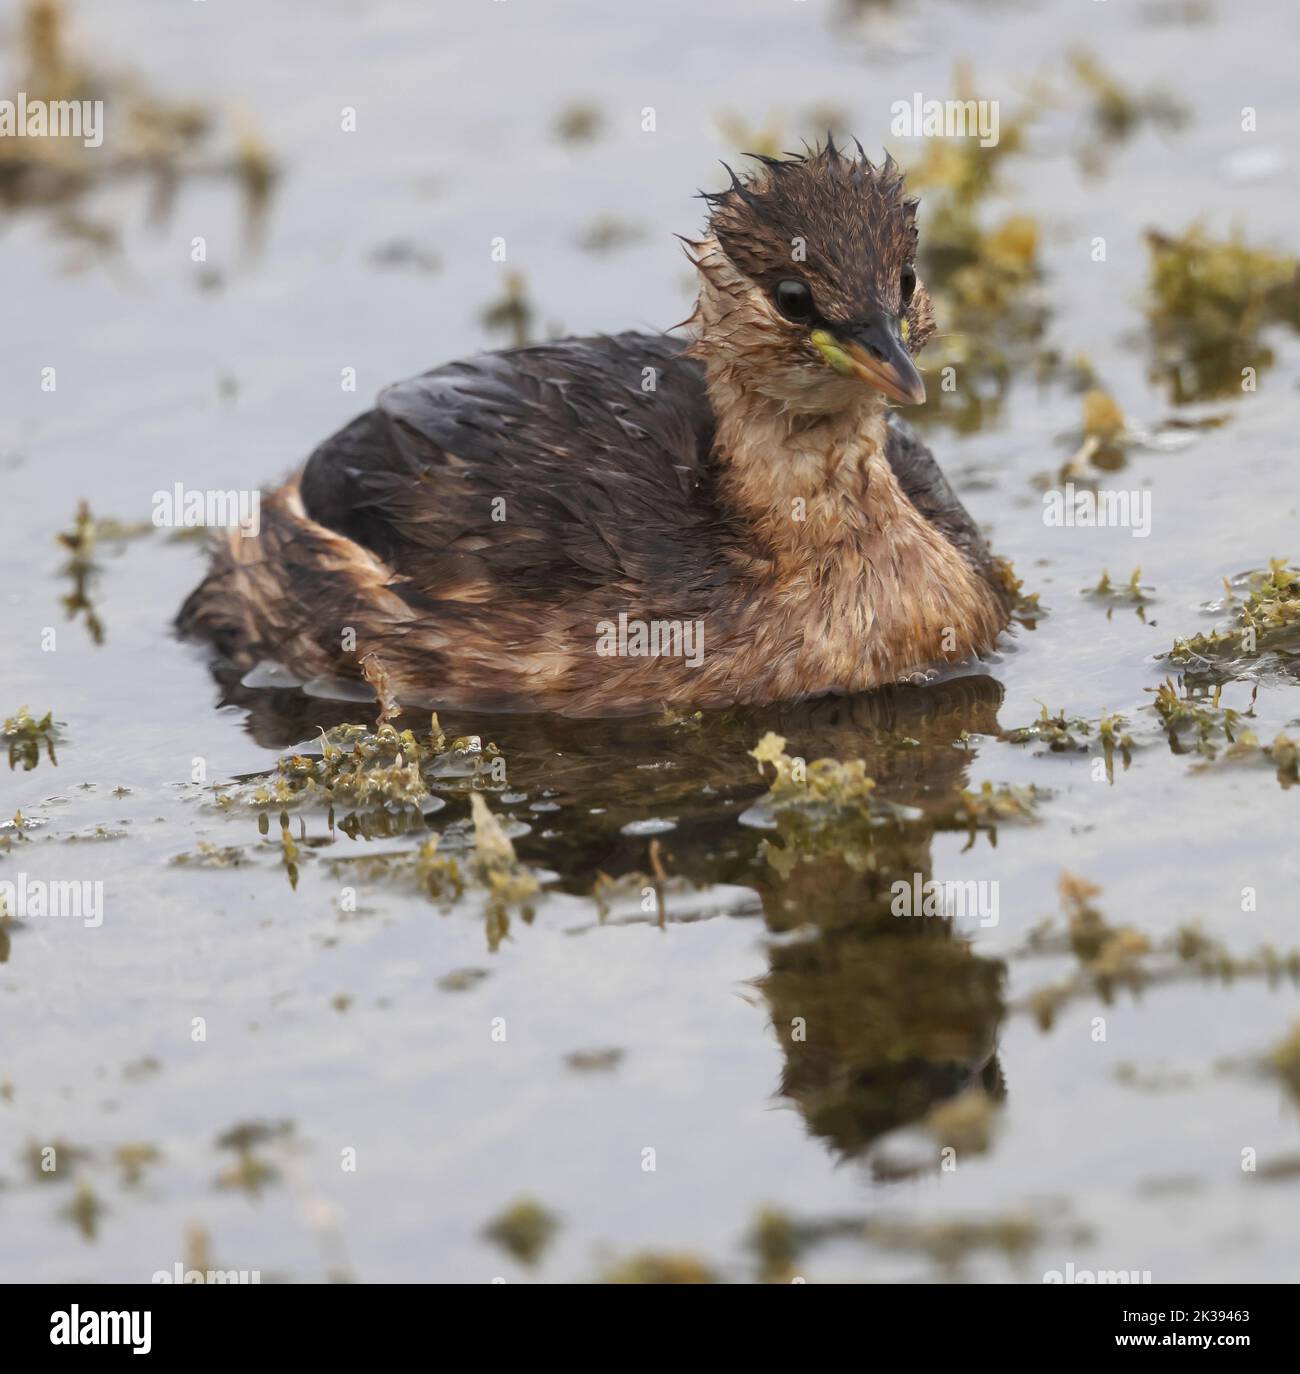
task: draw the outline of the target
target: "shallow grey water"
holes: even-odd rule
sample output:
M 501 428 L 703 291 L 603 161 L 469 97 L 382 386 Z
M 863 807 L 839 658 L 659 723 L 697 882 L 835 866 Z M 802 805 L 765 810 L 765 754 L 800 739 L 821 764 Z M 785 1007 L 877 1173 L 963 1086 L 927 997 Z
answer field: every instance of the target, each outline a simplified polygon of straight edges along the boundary
M 360 911 L 344 912 L 330 855 L 387 842 L 336 840 L 305 859 L 296 889 L 250 812 L 221 813 L 193 769 L 217 784 L 259 769 L 336 717 L 311 702 L 284 713 L 222 705 L 201 652 L 172 638 L 170 616 L 202 570 L 198 546 L 156 535 L 96 549 L 103 645 L 63 617 L 65 551 L 52 542 L 84 497 L 98 515 L 145 521 L 158 488 L 274 481 L 388 381 L 504 339 L 480 323 L 503 284 L 489 241 L 503 235 L 544 329 L 664 328 L 690 311 L 686 266 L 671 235 L 699 226 L 694 193 L 735 150 L 716 117 L 782 118 L 788 142 L 812 132 L 812 106 L 834 105 L 872 151 L 885 142 L 894 99 L 950 93 L 953 61 L 971 59 L 980 96 L 1012 104 L 1043 73 L 1060 100 L 1007 169 L 1008 205 L 1040 218 L 1051 342 L 1087 354 L 1133 423 L 1158 432 L 1174 410 L 1149 379 L 1141 337 L 1146 228 L 1245 227 L 1252 242 L 1294 250 L 1297 12 L 1281 2 L 1174 24 L 1137 5 L 895 5 L 859 12 L 806 4 L 608 6 L 604 4 L 472 5 L 82 6 L 73 35 L 106 62 L 133 60 L 159 92 L 247 113 L 281 167 L 258 252 L 245 252 L 238 189 L 221 177 L 183 182 L 161 226 L 140 180 L 115 180 L 79 200 L 80 211 L 121 230 L 121 252 L 73 271 L 52 210 L 5 211 L 0 230 L 10 328 L 0 333 L 0 592 L 5 610 L 0 715 L 26 704 L 63 722 L 57 766 L 0 773 L 0 816 L 21 811 L 27 835 L 0 856 L 0 874 L 104 882 L 103 926 L 32 920 L 15 927 L 0 978 L 0 1214 L 7 1237 L 0 1278 L 144 1279 L 187 1256 L 186 1228 L 204 1229 L 216 1262 L 291 1279 L 579 1280 L 638 1250 L 690 1252 L 734 1279 L 755 1273 L 745 1239 L 759 1208 L 853 1223 L 800 1255 L 797 1272 L 818 1279 L 908 1280 L 946 1275 L 917 1238 L 891 1246 L 858 1221 L 941 1224 L 1031 1216 L 1040 1229 L 1018 1260 L 976 1244 L 954 1272 L 979 1280 L 1034 1280 L 1063 1267 L 1150 1270 L 1154 1279 L 1294 1279 L 1293 1181 L 1242 1172 L 1243 1149 L 1272 1164 L 1298 1154 L 1296 1105 L 1260 1064 L 1298 1015 L 1292 983 L 1184 981 L 1067 1005 L 1047 1033 L 1015 1004 L 1071 967 L 1069 955 L 1022 957 L 1028 931 L 1058 910 L 1063 867 L 1099 884 L 1106 918 L 1162 940 L 1191 920 L 1235 954 L 1297 947 L 1295 801 L 1267 767 L 1193 764 L 1154 735 L 1108 785 L 1082 756 L 1043 753 L 993 737 L 1049 708 L 1142 721 L 1172 639 L 1204 627 L 1222 578 L 1294 553 L 1298 345 L 1284 333 L 1256 395 L 1185 408 L 1230 417 L 1177 451 L 1133 450 L 1118 481 L 1152 491 L 1152 534 L 1045 527 L 1035 476 L 1057 473 L 1078 441 L 1079 398 L 1059 385 L 1017 384 L 997 422 L 969 435 L 932 428 L 934 448 L 997 545 L 1051 611 L 973 682 L 907 693 L 894 704 L 733 716 L 700 729 L 457 719 L 504 750 L 522 858 L 555 876 L 534 917 L 489 951 L 480 892 L 446 912 L 394 882 L 358 881 Z M 1000 923 L 887 950 L 852 878 L 816 867 L 777 877 L 738 817 L 761 788 L 746 751 L 773 727 L 800 753 L 867 757 L 885 795 L 923 807 L 963 779 L 1048 788 L 1036 825 L 1002 825 L 996 840 L 924 829 L 927 873 L 999 883 Z M 1059 76 L 1064 52 L 1082 40 L 1126 83 L 1166 86 L 1193 106 L 1182 132 L 1140 131 L 1093 180 L 1078 169 L 1079 99 Z M 963 1084 L 930 1082 L 932 1061 L 980 1074 L 994 1046 L 1005 1093 L 988 1150 L 890 1182 L 879 1163 L 918 1148 L 909 1127 Z M 671 893 L 663 929 L 625 898 L 603 925 L 589 893 L 596 873 L 646 868 L 646 842 L 621 828 L 665 816 L 668 866 L 705 886 Z M 490 1218 L 528 1194 L 563 1222 L 539 1267 L 524 1267 L 481 1235 Z M 216 1138 L 250 1119 L 293 1124 L 254 1152 L 280 1171 L 257 1196 L 216 1182 L 236 1159 Z M 1144 619 L 1078 595 L 1106 567 L 1119 579 L 1138 563 L 1155 592 Z M 1253 726 L 1263 741 L 1300 718 L 1296 686 L 1266 681 Z M 553 119 L 576 99 L 604 112 L 604 134 L 587 144 L 556 140 Z M 601 214 L 636 223 L 641 240 L 602 256 L 577 241 Z M 1239 179 L 1244 104 L 1258 106 L 1267 177 Z M 87 1153 L 50 1179 L 28 1165 L 26 1151 L 58 1140 Z M 158 1150 L 138 1186 L 124 1185 L 113 1151 L 137 1142 Z M 395 239 L 440 260 L 434 272 L 373 261 Z M 103 1204 L 92 1239 L 62 1214 L 81 1188 Z M 202 844 L 243 849 L 237 867 L 173 865 Z M 202 290 L 189 247 L 202 234 L 220 283 Z M 566 1055 L 621 1049 L 612 1068 L 577 1072 Z M 459 992 L 439 981 L 466 967 L 488 975 Z M 790 1046 L 790 1017 L 808 1019 L 808 1052 Z M 916 1042 L 923 1072 L 888 1076 Z M 884 870 L 912 872 L 907 837 Z M 920 739 L 915 769 L 888 739 Z M 1244 709 L 1252 684 L 1231 682 L 1224 699 Z M 455 794 L 433 824 L 464 820 Z

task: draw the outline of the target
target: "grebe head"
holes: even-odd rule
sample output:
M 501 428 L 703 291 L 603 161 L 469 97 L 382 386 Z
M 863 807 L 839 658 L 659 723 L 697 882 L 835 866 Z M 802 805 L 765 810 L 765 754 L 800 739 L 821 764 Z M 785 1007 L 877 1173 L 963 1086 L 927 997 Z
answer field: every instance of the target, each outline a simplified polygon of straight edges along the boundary
M 866 404 L 882 410 L 887 400 L 910 405 L 925 401 L 925 387 L 913 359 L 934 331 L 931 301 L 915 272 L 917 201 L 906 197 L 902 173 L 890 157 L 874 167 L 857 144 L 858 157 L 842 155 L 828 134 L 825 145 L 804 155 L 758 158 L 759 168 L 742 178 L 731 172 L 732 185 L 723 192 L 704 195 L 710 207 L 707 238 L 688 242 L 703 280 L 693 321 L 699 330 L 691 351 L 705 363 L 711 379 L 724 377 L 750 394 L 757 393 L 791 411 L 825 415 Z

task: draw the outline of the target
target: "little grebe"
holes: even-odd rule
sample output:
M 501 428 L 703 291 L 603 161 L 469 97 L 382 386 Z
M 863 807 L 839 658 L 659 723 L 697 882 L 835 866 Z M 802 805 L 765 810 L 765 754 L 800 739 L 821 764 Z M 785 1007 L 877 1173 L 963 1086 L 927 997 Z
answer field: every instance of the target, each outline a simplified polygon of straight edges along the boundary
M 301 471 L 266 499 L 257 536 L 231 531 L 178 618 L 182 630 L 208 638 L 237 669 L 271 662 L 313 691 L 362 676 L 373 659 L 403 704 L 596 716 L 757 703 L 858 691 L 990 651 L 1010 613 L 985 542 L 923 444 L 887 411 L 886 402 L 922 403 L 925 388 L 913 360 L 934 330 L 930 299 L 915 274 L 916 208 L 894 163 L 843 155 L 830 139 L 806 155 L 760 159 L 759 170 L 712 196 L 706 236 L 686 243 L 701 280 L 691 342 L 638 333 L 557 341 L 454 362 L 382 392 L 376 405 L 318 448 Z

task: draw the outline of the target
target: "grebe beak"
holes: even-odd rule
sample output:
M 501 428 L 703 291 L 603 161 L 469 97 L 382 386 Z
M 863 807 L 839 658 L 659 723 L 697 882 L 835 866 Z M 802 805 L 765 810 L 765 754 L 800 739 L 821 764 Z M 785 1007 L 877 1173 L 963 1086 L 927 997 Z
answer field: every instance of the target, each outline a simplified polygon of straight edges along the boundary
M 855 375 L 887 397 L 903 404 L 923 404 L 927 397 L 924 382 L 903 340 L 899 320 L 881 311 L 871 319 L 837 327 L 834 334 L 824 330 L 815 330 L 810 338 L 831 367 L 844 375 Z

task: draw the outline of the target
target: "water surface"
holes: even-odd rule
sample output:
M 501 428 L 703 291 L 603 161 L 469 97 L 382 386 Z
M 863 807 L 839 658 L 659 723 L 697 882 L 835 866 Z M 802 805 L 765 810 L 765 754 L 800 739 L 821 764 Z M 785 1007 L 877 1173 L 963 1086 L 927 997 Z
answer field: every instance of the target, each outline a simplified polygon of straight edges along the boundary
M 0 333 L 0 592 L 5 610 L 0 712 L 54 710 L 59 763 L 0 773 L 1 874 L 104 882 L 104 924 L 15 922 L 0 975 L 0 1213 L 7 1238 L 0 1278 L 140 1280 L 193 1256 L 199 1231 L 215 1264 L 293 1280 L 584 1280 L 641 1251 L 687 1256 L 729 1279 L 1040 1281 L 1063 1268 L 1149 1270 L 1154 1280 L 1292 1280 L 1297 1106 L 1266 1061 L 1298 1015 L 1292 980 L 1185 976 L 1066 1002 L 1045 1031 L 1025 1000 L 1078 968 L 1062 939 L 1061 872 L 1098 885 L 1097 909 L 1158 947 L 1191 923 L 1236 957 L 1297 947 L 1295 804 L 1270 767 L 1174 753 L 1149 706 L 1174 637 L 1209 627 L 1222 579 L 1296 553 L 1297 343 L 1281 330 L 1257 392 L 1178 407 L 1151 374 L 1142 313 L 1149 227 L 1180 234 L 1195 218 L 1286 252 L 1295 248 L 1295 7 L 1066 4 L 700 5 L 317 3 L 155 6 L 77 9 L 72 37 L 102 63 L 133 64 L 155 90 L 214 110 L 216 163 L 232 148 L 236 114 L 256 130 L 281 172 L 254 231 L 237 178 L 183 177 L 160 215 L 147 177 L 107 177 L 71 205 L 117 238 L 103 251 L 69 228 L 66 205 L 10 206 L 0 219 L 9 328 Z M 1152 492 L 1152 532 L 1048 528 L 1039 495 L 1079 445 L 1080 397 L 1060 380 L 1017 379 L 994 417 L 970 431 L 932 422 L 929 438 L 969 507 L 1049 611 L 981 669 L 924 688 L 686 721 L 599 723 L 446 716 L 443 726 L 497 744 L 509 777 L 489 798 L 545 892 L 504 931 L 477 887 L 447 909 L 383 874 L 358 877 L 334 860 L 410 847 L 402 838 L 352 838 L 308 812 L 295 887 L 282 860 L 278 815 L 216 805 L 217 792 L 364 709 L 219 683 L 169 621 L 202 570 L 201 546 L 164 532 L 97 544 L 90 590 L 104 642 L 66 612 L 68 551 L 54 542 L 84 498 L 97 516 L 146 522 L 157 489 L 272 483 L 389 381 L 508 339 L 483 323 L 510 270 L 522 274 L 537 333 L 667 327 L 690 311 L 689 273 L 671 233 L 693 233 L 719 158 L 737 155 L 727 116 L 797 141 L 827 107 L 869 147 L 914 160 L 920 146 L 887 134 L 893 100 L 952 94 L 956 60 L 970 60 L 978 94 L 1013 109 L 1041 76 L 1051 99 L 984 214 L 1022 211 L 1040 222 L 1047 347 L 1086 354 L 1135 427 L 1166 436 L 1170 419 L 1227 418 L 1170 444 L 1129 447 L 1113 482 Z M 899 817 L 848 844 L 741 822 L 766 789 L 749 751 L 771 730 L 801 757 L 860 758 Z M 1188 106 L 1181 130 L 1143 126 L 1088 172 L 1082 95 L 1061 73 L 1077 42 L 1135 90 L 1164 87 Z M 1003 739 L 1041 707 L 1091 719 L 1122 711 L 1139 741 L 1130 765 L 1096 779 L 1093 757 Z M 998 923 L 898 920 L 890 884 L 914 875 L 998 883 Z M 1262 741 L 1300 725 L 1298 688 L 1281 672 L 1224 687 Z M 1041 790 L 1033 819 L 972 832 L 954 821 L 958 792 L 988 783 Z M 483 1232 L 521 1196 L 559 1217 L 553 1241 L 530 1267 Z M 763 1268 L 749 1241 L 763 1208 L 808 1231 L 792 1260 Z M 1142 612 L 1082 596 L 1106 568 L 1121 583 L 1139 563 L 1152 597 Z M 648 914 L 636 882 L 599 907 L 596 877 L 652 871 L 652 838 L 668 884 Z M 464 787 L 449 781 L 430 824 L 455 839 L 469 819 Z M 953 1100 L 979 1106 L 950 1171 L 938 1166 Z M 562 140 L 554 121 L 577 101 L 600 112 L 594 139 Z M 602 254 L 582 245 L 602 216 L 635 226 L 632 241 Z M 133 1184 L 115 1151 L 147 1146 L 156 1153 Z M 49 1176 L 29 1156 L 54 1142 L 64 1162 Z M 17 15 L 7 12 L 4 56 L 17 71 Z M 1252 144 L 1239 128 L 1244 104 L 1261 111 Z M 1029 951 L 1031 931 L 1051 917 L 1058 935 Z

